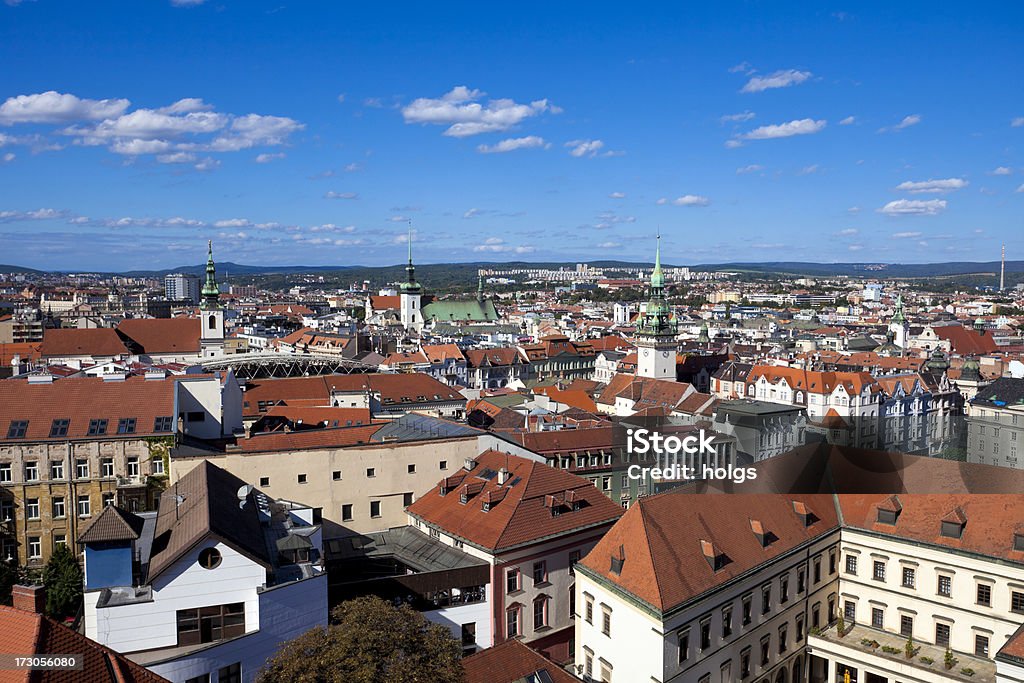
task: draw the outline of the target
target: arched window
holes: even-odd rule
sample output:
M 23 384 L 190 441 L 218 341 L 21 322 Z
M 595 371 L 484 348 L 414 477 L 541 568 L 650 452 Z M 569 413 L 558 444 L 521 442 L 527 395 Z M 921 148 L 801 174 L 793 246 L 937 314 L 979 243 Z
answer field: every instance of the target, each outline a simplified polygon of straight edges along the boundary
M 216 314 L 210 314 L 208 320 L 208 329 L 216 329 Z

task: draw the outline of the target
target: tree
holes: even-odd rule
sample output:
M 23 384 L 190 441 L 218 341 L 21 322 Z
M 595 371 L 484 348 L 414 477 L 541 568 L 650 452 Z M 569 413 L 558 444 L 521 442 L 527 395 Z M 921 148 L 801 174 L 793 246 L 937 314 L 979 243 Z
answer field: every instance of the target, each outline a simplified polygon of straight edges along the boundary
M 76 615 L 82 603 L 82 591 L 83 575 L 77 559 L 65 544 L 56 548 L 43 570 L 42 580 L 46 590 L 46 613 L 57 620 Z
M 0 561 L 0 604 L 7 605 L 11 604 L 11 595 L 13 586 L 17 584 L 19 580 L 19 574 L 16 567 L 4 561 Z
M 259 675 L 260 683 L 286 680 L 296 683 L 374 683 L 385 681 L 392 683 L 454 683 L 462 681 L 461 645 L 444 626 L 428 622 L 422 615 L 406 605 L 397 607 L 377 597 L 364 597 L 344 602 L 331 612 L 332 622 L 327 628 L 318 627 L 287 643 L 270 659 Z

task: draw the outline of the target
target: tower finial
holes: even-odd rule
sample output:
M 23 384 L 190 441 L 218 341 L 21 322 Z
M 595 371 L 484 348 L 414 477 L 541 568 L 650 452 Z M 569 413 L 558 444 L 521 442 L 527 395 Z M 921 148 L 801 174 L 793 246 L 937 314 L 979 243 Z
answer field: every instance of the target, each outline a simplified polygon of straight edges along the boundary
M 412 225 L 411 218 L 408 222 L 408 232 L 407 236 L 408 256 L 408 262 L 411 266 L 412 262 L 412 244 L 413 238 Z

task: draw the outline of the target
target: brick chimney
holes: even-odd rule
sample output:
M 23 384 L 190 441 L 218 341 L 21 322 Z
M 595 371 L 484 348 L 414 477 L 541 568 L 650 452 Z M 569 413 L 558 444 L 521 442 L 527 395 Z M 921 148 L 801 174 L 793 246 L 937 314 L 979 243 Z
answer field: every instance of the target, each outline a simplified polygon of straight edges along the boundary
M 14 608 L 22 610 L 41 614 L 45 613 L 46 595 L 44 586 L 40 585 L 15 585 L 12 589 L 12 602 Z

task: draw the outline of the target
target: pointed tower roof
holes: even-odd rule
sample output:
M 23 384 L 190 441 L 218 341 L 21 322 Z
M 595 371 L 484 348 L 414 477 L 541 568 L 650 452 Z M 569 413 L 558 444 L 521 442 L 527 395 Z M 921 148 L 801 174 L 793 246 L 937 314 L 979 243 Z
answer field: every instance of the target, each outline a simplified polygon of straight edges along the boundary
M 413 233 L 410 221 L 407 238 L 408 252 L 408 260 L 406 268 L 407 274 L 407 281 L 401 284 L 400 288 L 403 293 L 414 294 L 420 294 L 422 289 L 415 277 L 415 268 L 413 263 L 412 252 Z
M 651 288 L 660 288 L 664 286 L 664 277 L 660 260 L 660 230 L 657 236 L 656 256 L 654 268 L 651 275 Z
M 902 324 L 906 322 L 903 310 L 902 294 L 898 294 L 895 310 L 892 318 L 892 322 L 898 324 Z
M 202 309 L 214 309 L 219 308 L 219 287 L 216 280 L 216 271 L 212 253 L 212 239 L 208 243 L 208 259 L 206 267 L 206 279 L 201 292 L 202 299 L 201 306 Z

